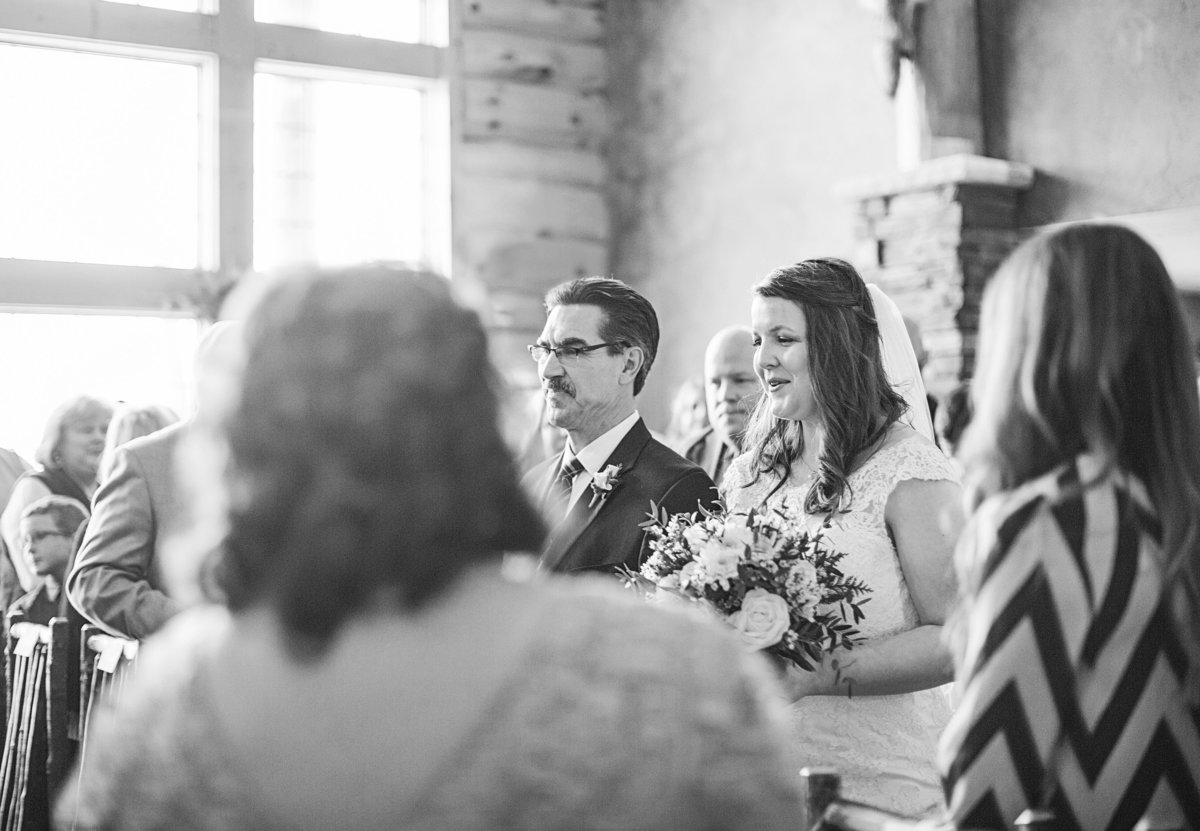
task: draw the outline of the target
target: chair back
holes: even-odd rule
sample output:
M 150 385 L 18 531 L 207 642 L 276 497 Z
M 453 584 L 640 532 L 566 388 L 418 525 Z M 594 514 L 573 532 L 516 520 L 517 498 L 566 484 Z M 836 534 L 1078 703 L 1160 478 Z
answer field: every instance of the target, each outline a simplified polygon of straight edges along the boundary
M 8 617 L 5 656 L 7 691 L 4 726 L 5 740 L 0 765 L 0 828 L 4 831 L 39 831 L 50 828 L 51 803 L 73 759 L 74 744 L 68 737 L 67 703 L 70 696 L 67 680 L 69 662 L 68 623 L 64 618 L 55 618 L 46 626 L 25 621 L 19 610 Z
M 840 796 L 840 776 L 831 768 L 806 767 L 801 770 L 803 801 L 803 815 L 800 827 L 809 831 L 922 831 L 931 828 L 929 823 L 906 817 L 866 804 L 844 799 Z
M 87 727 L 92 713 L 101 705 L 111 706 L 118 700 L 128 677 L 136 662 L 139 642 L 107 634 L 94 625 L 88 624 L 82 627 L 79 642 L 79 721 L 77 731 L 86 744 Z

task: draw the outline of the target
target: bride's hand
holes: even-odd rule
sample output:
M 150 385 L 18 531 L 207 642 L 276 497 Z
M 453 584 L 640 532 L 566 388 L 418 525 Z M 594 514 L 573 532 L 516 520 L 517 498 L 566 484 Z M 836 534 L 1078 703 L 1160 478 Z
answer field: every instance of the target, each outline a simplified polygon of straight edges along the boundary
M 812 671 L 805 670 L 788 661 L 783 662 L 782 682 L 787 698 L 793 702 L 810 695 L 850 695 L 852 691 L 852 678 L 848 672 L 852 659 L 848 660 L 844 653 L 840 652 L 834 655 L 825 654 L 820 666 Z

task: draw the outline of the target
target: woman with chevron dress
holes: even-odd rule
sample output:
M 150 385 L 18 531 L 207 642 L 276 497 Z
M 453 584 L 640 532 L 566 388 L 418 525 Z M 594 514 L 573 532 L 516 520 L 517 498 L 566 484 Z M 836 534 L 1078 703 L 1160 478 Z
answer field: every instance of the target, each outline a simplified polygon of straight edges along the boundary
M 984 295 L 979 362 L 972 392 L 975 414 L 960 449 L 971 516 L 955 553 L 963 601 L 952 625 L 960 703 L 941 741 L 940 760 L 951 814 L 960 828 L 1008 828 L 1026 808 L 1052 811 L 1056 828 L 1129 829 L 1145 818 L 1152 828 L 1200 828 L 1200 709 L 1197 705 L 1200 635 L 1200 418 L 1191 357 L 1175 289 L 1156 251 L 1132 231 L 1117 226 L 1086 224 L 1059 229 L 1024 243 L 1001 268 Z

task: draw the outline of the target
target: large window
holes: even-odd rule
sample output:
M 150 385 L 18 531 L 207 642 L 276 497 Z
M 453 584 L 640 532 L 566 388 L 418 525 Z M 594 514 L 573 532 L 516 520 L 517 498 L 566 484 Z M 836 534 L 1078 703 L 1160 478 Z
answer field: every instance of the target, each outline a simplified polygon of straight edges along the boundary
M 378 259 L 408 260 L 448 274 L 449 256 L 448 112 L 445 74 L 446 0 L 2 0 L 0 7 L 0 364 L 12 404 L 0 409 L 0 445 L 26 450 L 37 440 L 30 432 L 62 397 L 78 392 L 187 408 L 189 354 L 199 328 L 189 319 L 193 299 L 221 276 L 304 263 L 327 265 Z

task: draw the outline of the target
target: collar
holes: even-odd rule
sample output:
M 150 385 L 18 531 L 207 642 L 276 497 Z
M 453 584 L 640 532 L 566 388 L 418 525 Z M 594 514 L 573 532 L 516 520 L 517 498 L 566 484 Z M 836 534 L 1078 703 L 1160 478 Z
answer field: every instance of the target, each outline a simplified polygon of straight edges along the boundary
M 588 473 L 593 475 L 599 472 L 620 443 L 640 419 L 640 414 L 635 410 L 631 415 L 594 440 L 575 455 Z M 563 463 L 568 463 L 571 457 L 569 448 L 564 451 Z

